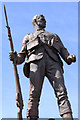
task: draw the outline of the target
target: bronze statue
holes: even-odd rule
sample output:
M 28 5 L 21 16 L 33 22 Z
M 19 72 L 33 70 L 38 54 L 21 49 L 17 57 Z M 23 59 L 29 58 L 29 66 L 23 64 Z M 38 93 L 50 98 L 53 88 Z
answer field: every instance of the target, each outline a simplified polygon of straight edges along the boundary
M 13 51 L 11 51 L 9 55 L 9 59 L 12 61 L 16 60 L 16 63 L 17 65 L 22 63 L 25 61 L 24 69 L 23 70 L 26 77 L 30 78 L 30 90 L 28 106 L 27 111 L 27 119 L 30 120 L 37 120 L 38 116 L 39 118 L 38 111 L 38 107 L 40 99 L 41 92 L 44 79 L 44 76 L 46 76 L 54 89 L 56 97 L 57 97 L 59 109 L 60 115 L 63 119 L 64 120 L 65 120 L 68 118 L 71 120 L 73 120 L 71 107 L 70 103 L 68 99 L 66 87 L 65 88 L 63 73 L 64 73 L 63 68 L 63 63 L 60 57 L 60 55 L 69 66 L 71 63 L 76 61 L 76 56 L 74 55 L 70 55 L 68 51 L 64 46 L 60 38 L 57 34 L 55 34 L 45 31 L 46 23 L 45 17 L 42 15 L 37 15 L 33 17 L 32 22 L 33 25 L 35 30 L 34 33 L 33 33 L 26 35 L 23 39 L 22 46 L 20 51 L 17 55 L 17 53 Z M 25 58 L 27 58 L 26 62 L 25 59 Z

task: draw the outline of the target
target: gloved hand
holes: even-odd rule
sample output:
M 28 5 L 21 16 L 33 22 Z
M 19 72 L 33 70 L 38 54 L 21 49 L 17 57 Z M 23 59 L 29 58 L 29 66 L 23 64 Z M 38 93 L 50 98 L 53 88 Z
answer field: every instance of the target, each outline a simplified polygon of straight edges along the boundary
M 14 61 L 17 60 L 17 52 L 16 51 L 13 51 L 9 52 L 9 57 L 10 61 Z
M 67 58 L 67 62 L 69 65 L 73 62 L 76 62 L 76 57 L 73 53 L 73 55 L 69 55 Z

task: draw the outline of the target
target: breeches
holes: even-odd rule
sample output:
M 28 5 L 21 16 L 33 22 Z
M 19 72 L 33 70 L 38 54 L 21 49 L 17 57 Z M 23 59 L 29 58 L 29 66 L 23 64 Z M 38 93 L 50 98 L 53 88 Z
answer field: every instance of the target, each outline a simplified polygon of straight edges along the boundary
M 71 113 L 72 111 L 71 112 L 71 107 L 68 99 L 67 94 L 66 88 L 64 82 L 63 72 L 61 67 L 59 63 L 57 62 L 56 62 L 50 58 L 47 54 L 48 53 L 45 53 L 43 58 L 41 60 L 32 62 L 31 64 L 30 62 L 30 90 L 29 99 L 27 111 L 27 118 L 28 116 L 31 117 L 40 117 L 37 115 L 39 115 L 38 111 L 38 107 L 40 99 L 41 92 L 44 79 L 44 76 L 46 76 L 51 84 L 51 85 L 53 88 L 58 101 L 59 111 L 61 116 L 66 113 Z

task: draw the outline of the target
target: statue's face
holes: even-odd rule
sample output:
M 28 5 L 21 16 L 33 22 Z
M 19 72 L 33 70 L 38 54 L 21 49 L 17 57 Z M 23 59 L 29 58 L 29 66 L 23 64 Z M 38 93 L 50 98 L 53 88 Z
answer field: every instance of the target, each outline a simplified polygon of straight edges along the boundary
M 36 21 L 37 25 L 42 28 L 45 28 L 46 26 L 46 21 L 43 15 L 39 15 L 38 17 L 37 15 Z

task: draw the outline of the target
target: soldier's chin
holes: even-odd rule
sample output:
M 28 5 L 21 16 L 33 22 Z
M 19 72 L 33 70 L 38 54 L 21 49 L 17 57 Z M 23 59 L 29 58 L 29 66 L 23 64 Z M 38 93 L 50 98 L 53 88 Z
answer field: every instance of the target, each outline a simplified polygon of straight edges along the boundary
M 45 28 L 46 26 L 46 24 L 42 25 L 39 25 L 40 28 Z

